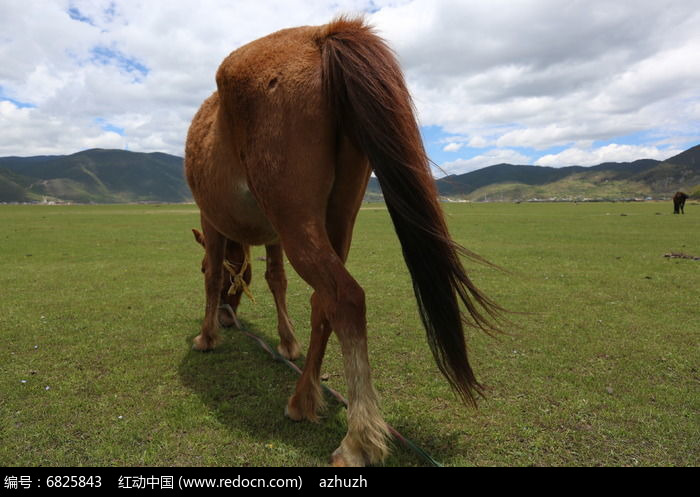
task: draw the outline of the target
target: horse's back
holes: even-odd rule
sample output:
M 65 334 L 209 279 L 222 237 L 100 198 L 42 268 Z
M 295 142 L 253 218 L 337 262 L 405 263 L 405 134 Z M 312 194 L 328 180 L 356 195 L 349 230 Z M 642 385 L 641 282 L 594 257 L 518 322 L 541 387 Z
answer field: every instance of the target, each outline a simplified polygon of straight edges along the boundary
M 316 40 L 319 27 L 301 27 L 282 30 L 244 45 L 233 52 L 221 63 L 216 76 L 218 90 L 227 104 L 236 105 L 239 111 L 250 111 L 243 106 L 251 99 L 256 102 L 270 100 L 278 102 L 284 98 L 285 89 L 296 94 L 310 90 L 315 86 L 314 78 L 320 83 L 320 52 Z

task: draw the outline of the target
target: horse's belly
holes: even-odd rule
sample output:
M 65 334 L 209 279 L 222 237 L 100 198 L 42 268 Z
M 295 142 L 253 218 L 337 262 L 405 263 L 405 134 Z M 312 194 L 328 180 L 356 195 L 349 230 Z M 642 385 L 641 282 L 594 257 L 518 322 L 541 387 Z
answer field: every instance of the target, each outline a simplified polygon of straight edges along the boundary
M 278 235 L 266 216 L 244 180 L 235 180 L 231 179 L 227 188 L 218 188 L 216 192 L 211 191 L 198 195 L 194 192 L 195 199 L 204 217 L 222 234 L 228 238 L 243 244 L 254 245 L 272 244 L 278 242 Z
M 232 189 L 231 204 L 230 213 L 234 213 L 230 218 L 228 222 L 230 233 L 226 233 L 228 238 L 253 245 L 271 244 L 278 241 L 278 235 L 264 213 L 248 186 L 246 182 L 238 182 Z
M 185 164 L 185 170 L 188 183 L 202 214 L 221 233 L 231 240 L 250 245 L 272 244 L 278 242 L 278 236 L 251 191 L 247 183 L 245 169 L 239 158 L 239 150 L 235 138 L 236 134 L 227 121 L 226 116 L 220 114 L 218 94 L 215 92 L 203 105 L 193 120 L 188 135 Z M 220 137 L 232 137 L 226 139 Z
M 270 244 L 278 241 L 278 236 L 245 182 L 237 182 L 232 187 L 230 196 L 222 202 L 222 208 L 214 212 L 215 220 L 207 216 L 222 234 L 228 238 L 245 244 L 256 245 Z

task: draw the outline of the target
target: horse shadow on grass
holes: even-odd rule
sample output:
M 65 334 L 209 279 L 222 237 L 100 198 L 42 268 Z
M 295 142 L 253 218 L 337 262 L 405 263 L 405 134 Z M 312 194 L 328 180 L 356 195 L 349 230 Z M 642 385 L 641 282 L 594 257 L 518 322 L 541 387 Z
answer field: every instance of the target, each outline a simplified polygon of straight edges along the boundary
M 324 393 L 327 405 L 319 423 L 293 421 L 284 416 L 284 408 L 299 376 L 282 362 L 275 359 L 254 341 L 236 329 L 222 329 L 223 342 L 213 351 L 204 353 L 191 349 L 193 335 L 187 337 L 188 349 L 178 369 L 182 383 L 197 395 L 219 422 L 231 432 L 233 437 L 242 432 L 259 441 L 261 446 L 287 446 L 297 453 L 296 460 L 300 454 L 310 464 L 327 465 L 331 453 L 345 436 L 347 429 L 345 407 L 328 393 Z M 429 464 L 395 440 L 390 455 L 385 462 L 385 466 L 424 466 Z M 433 439 L 429 437 L 413 440 L 429 452 L 439 447 L 439 456 L 448 459 L 457 454 L 449 448 L 456 447 L 456 440 Z M 394 427 L 405 436 L 425 432 L 425 427 L 430 425 L 430 418 L 403 420 Z M 273 348 L 279 339 L 268 336 L 249 321 L 241 320 L 245 329 L 260 337 Z M 299 367 L 303 367 L 304 356 L 295 362 Z M 340 384 L 331 387 L 342 390 L 346 385 Z M 459 434 L 453 434 L 449 439 L 456 439 Z

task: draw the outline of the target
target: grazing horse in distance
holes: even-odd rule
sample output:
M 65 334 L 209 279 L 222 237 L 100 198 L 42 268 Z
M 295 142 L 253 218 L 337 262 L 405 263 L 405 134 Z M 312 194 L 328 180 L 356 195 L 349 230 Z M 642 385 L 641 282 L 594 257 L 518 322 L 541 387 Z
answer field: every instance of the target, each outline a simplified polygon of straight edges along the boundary
M 678 191 L 673 197 L 674 209 L 674 214 L 680 214 L 678 213 L 684 214 L 684 207 L 686 200 L 689 196 L 683 192 Z
M 365 292 L 345 267 L 354 224 L 372 171 L 378 179 L 410 274 L 421 317 L 436 363 L 455 391 L 466 403 L 475 403 L 477 395 L 483 393 L 468 361 L 463 323 L 490 331 L 501 310 L 470 281 L 459 255 L 476 257 L 450 238 L 406 85 L 395 55 L 362 19 L 339 18 L 326 25 L 286 29 L 252 42 L 229 54 L 216 73 L 217 90 L 205 101 L 191 123 L 186 145 L 185 174 L 201 214 L 207 262 L 205 270 L 206 308 L 200 334 L 194 339 L 194 348 L 207 351 L 216 345 L 218 337 L 217 313 L 223 276 L 221 269 L 227 244 L 282 246 L 294 270 L 311 286 L 311 337 L 303 372 L 284 411 L 292 420 L 316 420 L 323 401 L 319 375 L 329 335 L 334 331 L 340 343 L 349 399 L 347 434 L 330 458 L 334 466 L 359 466 L 382 461 L 388 453 L 388 428 L 381 416 L 368 361 Z
M 235 326 L 240 329 L 241 327 L 237 317 L 237 309 L 243 294 L 247 293 L 252 297 L 246 290 L 252 279 L 252 270 L 248 246 L 226 239 L 224 262 L 221 268 L 222 274 L 222 285 L 219 298 L 218 317 L 219 323 L 225 327 Z M 275 301 L 278 317 L 278 331 L 281 341 L 277 348 L 278 352 L 287 359 L 294 360 L 300 356 L 300 349 L 294 334 L 294 330 L 288 315 L 286 305 L 286 296 L 287 282 L 284 268 L 282 248 L 278 245 L 267 245 L 266 250 L 266 262 L 267 266 L 265 277 Z M 201 270 L 206 276 L 208 261 L 206 253 L 206 241 L 204 235 L 196 229 L 192 229 L 196 241 L 205 248 L 205 255 L 202 261 Z

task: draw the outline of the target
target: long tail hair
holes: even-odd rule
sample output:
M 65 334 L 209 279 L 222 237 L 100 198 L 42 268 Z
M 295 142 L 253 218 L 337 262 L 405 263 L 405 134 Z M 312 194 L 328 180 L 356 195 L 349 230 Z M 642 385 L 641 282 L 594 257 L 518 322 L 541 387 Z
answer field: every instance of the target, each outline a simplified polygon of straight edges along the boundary
M 437 191 L 415 118 L 413 104 L 405 84 L 402 72 L 392 51 L 362 20 L 340 17 L 325 27 L 317 39 L 322 53 L 322 72 L 324 91 L 339 127 L 367 157 L 379 182 L 411 276 L 421 318 L 427 333 L 427 338 L 438 367 L 461 398 L 467 403 L 475 404 L 475 392 L 483 394 L 482 386 L 477 381 L 468 360 L 463 328 L 463 316 L 459 302 L 463 303 L 471 319 L 464 319 L 467 324 L 489 331 L 497 329 L 492 323 L 502 309 L 479 291 L 469 278 L 460 260 L 460 255 L 481 259 L 454 242 L 450 236 L 439 204 Z

